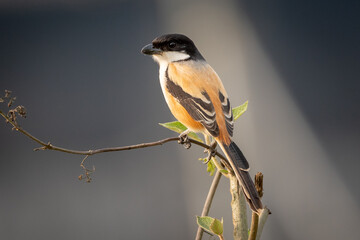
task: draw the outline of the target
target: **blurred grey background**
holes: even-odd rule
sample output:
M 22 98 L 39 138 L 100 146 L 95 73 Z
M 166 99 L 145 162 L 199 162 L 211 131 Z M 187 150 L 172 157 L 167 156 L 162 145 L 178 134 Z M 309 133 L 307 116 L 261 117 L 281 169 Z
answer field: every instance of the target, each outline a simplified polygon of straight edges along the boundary
M 360 64 L 359 1 L 249 1 L 183 1 L 149 0 L 117 1 L 83 0 L 74 2 L 69 0 L 1 0 L 0 8 L 0 92 L 8 88 L 28 110 L 28 118 L 20 122 L 22 126 L 39 138 L 67 148 L 83 150 L 105 147 L 126 145 L 157 140 L 176 135 L 157 124 L 173 120 L 163 98 L 158 80 L 158 66 L 148 57 L 141 55 L 140 49 L 158 35 L 166 33 L 183 33 L 193 39 L 204 56 L 221 77 L 235 107 L 249 99 L 249 109 L 236 123 L 234 138 L 251 163 L 251 174 L 262 171 L 265 177 L 265 192 L 264 201 L 272 211 L 263 233 L 263 239 L 358 239 L 360 218 L 360 193 L 358 173 L 360 148 Z M 90 167 L 95 164 L 96 170 L 90 185 L 76 178 L 83 172 L 80 167 L 81 157 L 52 151 L 33 152 L 36 144 L 21 134 L 11 131 L 11 127 L 0 121 L 0 239 L 193 239 L 196 232 L 195 215 L 199 215 L 212 179 L 197 158 L 203 156 L 202 149 L 195 147 L 188 150 L 172 142 L 163 146 L 125 152 L 109 153 L 90 157 L 86 163 Z M 226 239 L 232 239 L 232 229 L 228 180 L 222 179 L 209 215 L 219 218 L 224 217 Z M 215 239 L 205 234 L 204 239 Z

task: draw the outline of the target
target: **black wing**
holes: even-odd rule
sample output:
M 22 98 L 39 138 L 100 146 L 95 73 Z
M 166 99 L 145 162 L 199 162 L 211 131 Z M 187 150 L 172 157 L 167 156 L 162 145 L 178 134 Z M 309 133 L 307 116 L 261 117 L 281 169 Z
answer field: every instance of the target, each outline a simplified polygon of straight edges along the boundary
M 233 115 L 230 103 L 229 98 L 225 97 L 219 90 L 219 98 L 221 102 L 222 106 L 222 109 L 225 117 L 226 127 L 228 132 L 230 136 L 233 136 L 234 123 L 233 120 Z

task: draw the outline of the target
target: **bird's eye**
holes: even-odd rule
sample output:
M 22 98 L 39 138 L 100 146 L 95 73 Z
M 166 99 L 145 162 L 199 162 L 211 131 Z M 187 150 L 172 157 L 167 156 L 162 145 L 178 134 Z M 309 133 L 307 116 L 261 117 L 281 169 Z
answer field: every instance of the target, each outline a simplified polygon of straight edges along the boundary
M 176 47 L 176 43 L 174 42 L 170 42 L 169 45 L 170 48 L 175 48 Z

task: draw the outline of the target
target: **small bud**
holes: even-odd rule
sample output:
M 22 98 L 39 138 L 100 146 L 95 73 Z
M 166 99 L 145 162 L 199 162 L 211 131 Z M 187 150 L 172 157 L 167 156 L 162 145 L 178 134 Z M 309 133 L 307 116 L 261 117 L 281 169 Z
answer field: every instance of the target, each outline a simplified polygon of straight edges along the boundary
M 11 96 L 12 91 L 8 90 L 5 90 L 5 98 L 10 98 Z
M 16 123 L 16 117 L 15 110 L 11 110 L 8 112 L 8 116 L 10 120 L 11 121 L 15 123 Z
M 10 99 L 8 103 L 8 107 L 11 107 L 13 103 L 13 99 Z
M 24 106 L 20 105 L 21 106 L 17 106 L 16 109 L 16 110 L 21 117 L 26 118 L 26 110 Z
M 78 180 L 82 180 L 83 179 L 83 175 L 79 175 L 78 178 Z

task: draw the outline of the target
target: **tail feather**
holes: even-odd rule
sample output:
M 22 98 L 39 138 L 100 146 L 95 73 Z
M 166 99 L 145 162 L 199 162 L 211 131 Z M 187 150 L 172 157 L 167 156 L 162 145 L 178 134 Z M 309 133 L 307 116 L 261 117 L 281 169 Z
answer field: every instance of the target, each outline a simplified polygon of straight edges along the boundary
M 249 169 L 249 165 L 245 157 L 237 145 L 233 141 L 228 145 L 221 143 L 219 144 L 222 149 L 227 157 L 232 168 L 239 182 L 242 187 L 247 200 L 249 204 L 251 209 L 259 214 L 263 208 L 263 206 L 257 191 L 248 171 Z
M 232 141 L 231 142 L 228 147 L 225 144 L 226 148 L 225 150 L 234 163 L 237 168 L 246 171 L 248 171 L 250 167 L 249 168 L 249 164 L 242 152 L 236 144 Z

